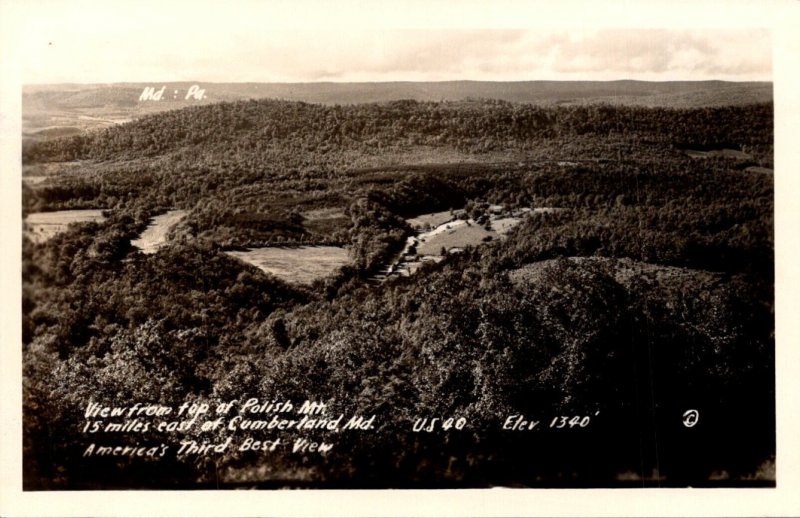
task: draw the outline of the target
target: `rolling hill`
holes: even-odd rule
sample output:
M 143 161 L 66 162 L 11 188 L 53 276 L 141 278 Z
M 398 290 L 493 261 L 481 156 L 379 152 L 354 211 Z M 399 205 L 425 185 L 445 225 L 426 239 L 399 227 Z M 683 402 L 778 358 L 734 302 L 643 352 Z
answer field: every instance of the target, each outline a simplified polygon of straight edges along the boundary
M 46 138 L 112 126 L 151 113 L 216 102 L 268 98 L 324 104 L 349 104 L 401 100 L 434 101 L 482 98 L 543 105 L 606 104 L 636 106 L 688 108 L 726 106 L 768 102 L 772 101 L 772 84 L 765 82 L 747 82 L 739 83 L 719 81 L 681 82 L 654 82 L 621 80 L 608 82 L 588 81 L 531 81 L 509 82 L 463 81 L 429 82 L 339 83 L 208 83 L 196 82 L 30 85 L 23 87 L 23 134 L 28 139 Z M 164 85 L 166 94 L 161 101 L 138 101 L 142 93 L 148 86 L 159 90 Z M 203 100 L 185 99 L 187 91 L 195 84 L 206 91 Z
M 212 84 L 204 105 L 152 114 L 91 134 L 41 140 L 23 148 L 23 166 L 40 177 L 22 187 L 25 214 L 95 209 L 103 219 L 67 222 L 57 235 L 35 241 L 23 236 L 22 298 L 25 488 L 32 489 L 283 487 L 341 488 L 775 486 L 774 177 L 750 169 L 773 167 L 773 110 L 771 103 L 683 108 L 596 104 L 616 94 L 619 102 L 695 102 L 734 95 L 735 84 L 713 83 L 703 90 L 624 82 L 611 88 L 539 89 L 541 102 L 528 104 L 500 100 L 406 101 L 339 105 L 266 99 L 211 103 Z M 158 419 L 88 422 L 86 405 L 158 404 L 177 409 L 185 402 L 221 403 L 248 400 L 324 403 L 329 413 L 304 430 L 264 428 L 287 413 L 235 411 L 221 428 L 159 429 Z M 91 103 L 124 117 L 126 97 L 144 85 L 59 93 L 62 114 L 92 110 Z M 438 217 L 463 219 L 443 231 L 480 225 L 464 244 L 453 235 L 428 251 L 404 247 L 416 233 L 410 222 Z M 181 215 L 153 253 L 141 253 L 135 245 L 156 216 Z M 165 445 L 163 459 L 95 455 L 97 445 Z M 310 262 L 319 268 L 340 255 L 343 265 L 306 283 L 279 276 L 279 270 Z M 421 263 L 415 273 L 374 280 L 399 253 Z M 182 455 L 183 440 L 219 446 L 213 455 Z M 340 86 L 315 86 L 317 99 L 344 99 Z M 324 454 L 294 449 L 298 439 L 331 445 Z M 336 418 L 363 418 L 366 429 L 336 428 Z M 501 238 L 496 216 L 519 220 Z M 691 409 L 700 415 L 699 426 L 688 428 L 682 416 Z M 141 102 L 135 106 L 152 111 L 180 103 Z M 245 251 L 259 253 L 264 268 L 240 259 Z M 253 448 L 253 441 L 279 441 L 276 451 Z M 463 83 L 459 95 L 492 93 Z M 398 84 L 388 95 L 407 95 L 410 84 Z M 48 92 L 28 92 L 46 107 Z M 509 428 L 523 418 L 539 428 Z

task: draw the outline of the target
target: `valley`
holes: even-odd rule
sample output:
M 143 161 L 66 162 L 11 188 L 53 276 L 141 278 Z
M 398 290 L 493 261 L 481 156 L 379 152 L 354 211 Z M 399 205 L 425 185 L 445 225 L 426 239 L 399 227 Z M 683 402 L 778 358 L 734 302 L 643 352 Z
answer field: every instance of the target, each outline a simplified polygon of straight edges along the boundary
M 208 90 L 208 103 L 141 109 L 123 100 L 141 84 L 119 90 L 76 88 L 28 91 L 38 110 L 81 108 L 87 126 L 30 136 L 23 149 L 23 369 L 26 489 L 267 487 L 352 488 L 604 487 L 775 486 L 774 373 L 774 164 L 771 85 L 669 85 L 668 84 L 510 85 L 502 98 L 472 98 L 476 92 L 491 95 L 499 85 L 449 85 L 453 99 L 387 99 L 422 87 L 402 85 L 291 88 L 306 100 L 249 99 L 258 84 Z M 130 402 L 179 405 L 186 400 L 218 404 L 247 397 L 296 402 L 321 401 L 331 416 L 375 416 L 370 433 L 309 430 L 308 444 L 337 444 L 323 455 L 294 452 L 231 451 L 158 460 L 81 457 L 83 414 L 88 399 L 104 407 Z M 220 445 L 229 438 L 222 431 L 142 432 L 136 441 Z M 556 416 L 591 416 L 591 426 L 510 431 L 501 426 L 511 414 L 548 423 Z M 414 431 L 414 422 L 451 416 L 464 429 Z M 702 426 L 686 428 L 679 417 L 688 409 L 699 409 Z M 297 438 L 281 429 L 268 440 L 292 445 Z

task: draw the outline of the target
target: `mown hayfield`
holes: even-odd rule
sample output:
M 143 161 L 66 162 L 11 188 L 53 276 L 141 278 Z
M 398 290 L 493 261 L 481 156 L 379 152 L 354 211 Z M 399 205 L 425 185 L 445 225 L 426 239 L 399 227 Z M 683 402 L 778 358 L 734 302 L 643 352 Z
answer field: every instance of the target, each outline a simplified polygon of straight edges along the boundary
M 495 219 L 491 221 L 491 228 L 499 234 L 504 235 L 508 232 L 520 222 L 520 218 L 516 217 L 507 217 Z
M 29 186 L 39 184 L 45 181 L 50 177 L 47 176 L 23 176 L 21 181 Z
M 697 269 L 660 265 L 624 258 L 592 257 L 567 257 L 569 258 L 547 260 L 535 262 L 509 272 L 509 278 L 514 286 L 547 282 L 545 278 L 548 271 L 556 266 L 559 261 L 566 262 L 573 264 L 594 266 L 602 269 L 608 273 L 618 282 L 624 286 L 630 287 L 645 280 L 650 282 L 649 286 L 654 289 L 659 286 L 677 283 L 697 292 L 719 289 L 722 278 L 718 273 Z
M 457 220 L 440 224 L 433 230 L 420 234 L 419 243 L 416 248 L 416 253 L 421 256 L 439 256 L 443 247 L 447 250 L 463 248 L 467 246 L 476 246 L 503 237 L 508 231 L 519 223 L 520 217 L 507 217 L 505 218 L 497 218 L 490 220 L 490 230 L 472 220 Z M 434 214 L 424 216 L 431 221 L 435 221 Z
M 101 209 L 89 209 L 87 210 L 73 210 L 33 213 L 29 214 L 25 220 L 25 234 L 33 241 L 37 243 L 41 243 L 66 230 L 71 223 L 97 222 L 101 222 L 105 220 Z
M 186 215 L 186 211 L 180 210 L 173 210 L 155 217 L 138 239 L 130 241 L 132 245 L 138 248 L 145 254 L 151 254 L 157 252 L 166 242 L 166 236 L 170 229 L 182 219 Z
M 429 214 L 425 214 L 412 218 L 406 220 L 412 228 L 419 229 L 428 229 L 435 228 L 454 219 L 453 214 L 449 211 L 444 211 Z
M 329 208 L 315 209 L 302 212 L 301 214 L 305 220 L 312 221 L 332 219 L 339 219 L 346 218 L 343 208 L 339 207 L 327 207 Z
M 350 262 L 348 251 L 344 248 L 333 246 L 302 246 L 300 247 L 268 247 L 258 248 L 246 251 L 230 251 L 225 253 L 255 266 L 265 272 L 276 276 L 288 282 L 299 284 L 309 284 L 316 280 L 333 274 L 340 268 Z
M 449 251 L 454 248 L 463 248 L 470 245 L 475 246 L 498 237 L 498 233 L 493 230 L 487 230 L 483 227 L 472 221 L 457 220 L 447 225 L 440 230 L 421 238 L 417 250 L 418 255 L 439 255 L 442 247 Z
M 705 151 L 701 150 L 686 149 L 685 154 L 690 157 L 695 158 L 716 158 L 739 159 L 745 160 L 753 158 L 752 156 L 739 150 L 725 148 L 721 149 L 714 149 Z

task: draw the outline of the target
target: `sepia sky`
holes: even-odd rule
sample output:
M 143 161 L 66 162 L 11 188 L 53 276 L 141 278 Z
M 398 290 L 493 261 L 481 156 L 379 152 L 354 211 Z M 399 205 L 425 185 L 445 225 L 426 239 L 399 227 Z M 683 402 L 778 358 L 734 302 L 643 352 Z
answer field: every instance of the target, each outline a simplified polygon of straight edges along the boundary
M 639 28 L 635 19 L 616 18 L 624 28 L 598 28 L 586 23 L 591 11 L 576 19 L 583 22 L 570 29 L 562 16 L 545 25 L 531 2 L 518 19 L 505 17 L 500 25 L 476 6 L 464 26 L 425 27 L 417 17 L 405 25 L 422 28 L 405 29 L 401 23 L 387 22 L 388 15 L 365 7 L 347 10 L 295 8 L 294 3 L 245 1 L 232 3 L 127 1 L 115 2 L 62 2 L 37 0 L 27 7 L 19 27 L 22 78 L 24 83 L 186 81 L 231 82 L 387 81 L 490 80 L 611 80 L 615 79 L 680 80 L 720 79 L 742 81 L 772 79 L 771 39 L 769 30 L 740 27 L 686 28 L 671 29 Z M 425 13 L 426 2 L 404 4 L 416 14 Z M 336 4 L 311 3 L 311 7 Z

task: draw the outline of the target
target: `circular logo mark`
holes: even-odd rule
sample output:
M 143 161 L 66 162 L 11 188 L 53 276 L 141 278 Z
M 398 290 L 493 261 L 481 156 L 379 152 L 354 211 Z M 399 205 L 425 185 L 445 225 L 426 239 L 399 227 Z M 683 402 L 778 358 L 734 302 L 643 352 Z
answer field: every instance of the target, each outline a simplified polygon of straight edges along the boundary
M 699 419 L 699 412 L 694 409 L 690 409 L 683 413 L 683 425 L 688 428 L 694 427 L 697 423 Z

